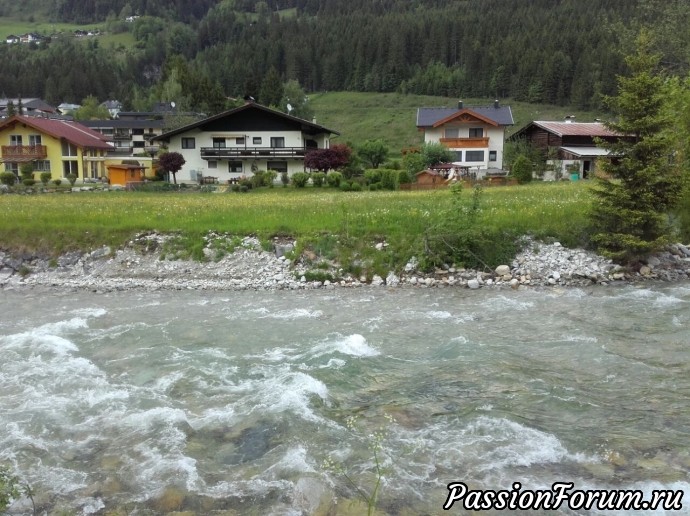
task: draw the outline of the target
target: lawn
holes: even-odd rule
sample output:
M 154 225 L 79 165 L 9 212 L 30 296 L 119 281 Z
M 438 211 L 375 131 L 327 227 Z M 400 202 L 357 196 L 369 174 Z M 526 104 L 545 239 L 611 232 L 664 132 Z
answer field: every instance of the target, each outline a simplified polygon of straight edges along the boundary
M 421 244 L 427 232 L 447 218 L 460 217 L 471 201 L 473 191 L 462 191 L 458 206 L 449 190 L 406 192 L 346 192 L 325 188 L 285 189 L 277 187 L 244 193 L 180 193 L 90 192 L 38 195 L 3 195 L 0 204 L 0 241 L 6 249 L 56 255 L 71 249 L 91 249 L 102 245 L 121 246 L 136 233 L 144 231 L 175 232 L 192 239 L 200 239 L 210 230 L 243 236 L 253 234 L 265 240 L 278 235 L 295 237 L 306 246 L 328 246 L 335 255 L 350 254 L 372 248 L 372 243 L 385 240 L 390 244 L 386 267 L 399 267 L 415 253 L 423 252 Z M 484 189 L 476 225 L 480 232 L 495 239 L 503 235 L 532 234 L 541 238 L 556 238 L 568 246 L 579 243 L 590 197 L 589 187 L 582 182 L 564 182 Z

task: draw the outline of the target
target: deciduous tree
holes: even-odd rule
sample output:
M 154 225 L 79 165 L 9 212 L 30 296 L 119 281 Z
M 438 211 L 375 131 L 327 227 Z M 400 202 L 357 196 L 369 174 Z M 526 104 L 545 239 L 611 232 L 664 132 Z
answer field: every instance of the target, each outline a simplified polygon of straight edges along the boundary
M 180 153 L 174 152 L 168 152 L 163 154 L 159 158 L 159 165 L 160 169 L 173 175 L 173 181 L 176 185 L 176 174 L 182 167 L 186 162 L 184 158 Z

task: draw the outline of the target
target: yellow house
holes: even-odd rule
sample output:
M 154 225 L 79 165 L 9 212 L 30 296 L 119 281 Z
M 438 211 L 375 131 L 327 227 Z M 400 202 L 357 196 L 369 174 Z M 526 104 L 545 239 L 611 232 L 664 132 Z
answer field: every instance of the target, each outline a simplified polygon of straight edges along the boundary
M 32 163 L 35 173 L 50 172 L 52 180 L 75 174 L 79 180 L 97 180 L 106 177 L 105 158 L 106 154 L 112 147 L 101 134 L 73 121 L 15 115 L 0 122 L 0 162 L 4 163 L 4 170 L 18 174 L 23 163 Z

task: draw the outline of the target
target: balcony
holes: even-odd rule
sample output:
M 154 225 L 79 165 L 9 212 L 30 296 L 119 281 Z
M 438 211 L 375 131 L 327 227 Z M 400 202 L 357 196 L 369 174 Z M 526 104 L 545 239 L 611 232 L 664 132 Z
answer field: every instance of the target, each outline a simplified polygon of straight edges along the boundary
M 202 147 L 200 150 L 202 159 L 208 159 L 212 160 L 223 159 L 239 159 L 239 160 L 251 158 L 287 158 L 300 159 L 304 157 L 308 149 L 304 147 L 243 147 L 231 148 Z
M 454 149 L 475 148 L 488 148 L 489 144 L 489 137 L 478 137 L 476 138 L 441 138 L 440 141 L 441 144 L 448 148 Z
M 47 156 L 47 147 L 43 145 L 34 145 L 30 146 L 18 145 L 11 145 L 7 146 L 2 146 L 1 149 L 3 161 L 23 161 L 44 160 Z

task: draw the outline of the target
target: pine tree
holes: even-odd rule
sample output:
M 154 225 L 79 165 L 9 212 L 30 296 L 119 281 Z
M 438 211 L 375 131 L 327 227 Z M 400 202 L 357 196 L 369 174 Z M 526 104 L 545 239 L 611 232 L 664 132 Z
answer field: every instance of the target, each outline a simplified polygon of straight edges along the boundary
M 618 143 L 605 145 L 609 150 L 613 159 L 601 165 L 606 178 L 600 178 L 595 192 L 595 203 L 592 210 L 593 240 L 602 254 L 620 262 L 632 264 L 658 251 L 669 242 L 671 230 L 667 214 L 678 201 L 682 192 L 683 178 L 681 170 L 671 159 L 674 149 L 674 136 L 672 130 L 672 120 L 668 106 L 668 83 L 664 77 L 656 72 L 660 57 L 650 52 L 650 37 L 643 31 L 638 39 L 636 53 L 625 58 L 632 75 L 619 78 L 619 94 L 606 100 L 619 119 L 607 126 L 622 135 Z

